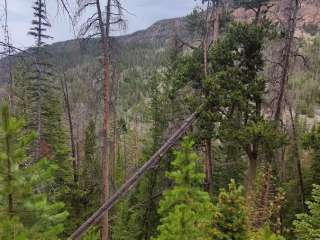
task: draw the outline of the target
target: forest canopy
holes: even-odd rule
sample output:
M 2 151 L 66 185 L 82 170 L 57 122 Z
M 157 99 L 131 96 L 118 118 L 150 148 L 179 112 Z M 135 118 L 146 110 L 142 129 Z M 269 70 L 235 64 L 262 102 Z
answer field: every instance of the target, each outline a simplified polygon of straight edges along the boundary
M 49 239 L 130 240 L 320 240 L 320 128 L 319 121 L 320 71 L 320 22 L 309 22 L 316 10 L 320 14 L 320 5 L 310 0 L 195 0 L 197 6 L 185 17 L 163 20 L 142 31 L 122 36 L 113 33 L 123 30 L 129 22 L 125 1 L 117 0 L 69 0 L 35 0 L 30 7 L 33 12 L 27 34 L 34 42 L 32 48 L 20 49 L 12 40 L 17 34 L 10 26 L 10 1 L 4 0 L 0 12 L 1 29 L 0 46 L 0 240 Z M 48 7 L 53 2 L 58 5 L 62 13 L 71 23 L 79 38 L 60 43 L 50 44 L 53 18 Z

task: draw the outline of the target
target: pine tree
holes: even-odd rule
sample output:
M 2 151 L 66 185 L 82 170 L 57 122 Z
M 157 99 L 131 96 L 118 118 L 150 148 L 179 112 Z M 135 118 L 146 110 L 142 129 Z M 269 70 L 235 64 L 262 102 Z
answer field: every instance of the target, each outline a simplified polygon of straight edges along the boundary
M 94 181 L 96 180 L 91 177 L 99 175 L 99 164 L 96 152 L 97 150 L 97 140 L 95 122 L 92 120 L 90 120 L 86 129 L 85 128 L 84 159 L 82 166 L 82 176 L 84 187 L 88 192 L 94 192 L 98 191 L 93 189 L 97 187 L 97 182 Z
M 159 165 L 159 166 L 151 170 L 138 185 L 136 191 L 127 199 L 122 203 L 118 210 L 119 215 L 115 224 L 114 231 L 114 235 L 115 239 L 123 239 L 129 236 L 133 239 L 148 239 L 155 234 L 157 225 L 159 224 L 159 214 L 157 213 L 157 209 L 159 202 L 157 195 L 162 192 L 167 183 L 164 175 L 167 168 L 168 163 L 167 163 L 171 156 L 168 154 Z M 149 87 L 150 87 L 150 96 L 151 100 L 148 111 L 151 125 L 149 145 L 143 149 L 145 158 L 147 158 L 154 153 L 164 140 L 165 132 L 168 122 L 168 113 L 165 112 L 168 102 L 160 88 L 163 78 L 157 75 L 151 79 Z M 140 207 L 142 203 L 144 207 Z
M 312 158 L 311 174 L 312 182 L 316 184 L 320 184 L 320 128 L 319 126 L 317 127 L 313 127 L 311 131 L 304 136 L 303 143 L 304 147 L 311 150 Z
M 320 186 L 315 184 L 312 193 L 312 200 L 307 202 L 308 210 L 309 208 L 309 213 L 305 213 L 296 215 L 297 219 L 298 220 L 295 220 L 293 224 L 294 226 L 294 230 L 298 239 L 301 240 L 316 240 L 320 238 Z
M 219 213 L 219 218 L 216 225 L 219 230 L 221 234 L 220 234 L 214 239 L 221 240 L 230 240 L 228 239 L 237 240 L 247 240 L 247 231 L 246 227 L 247 223 L 246 205 L 243 189 L 242 187 L 237 187 L 235 182 L 236 181 L 232 180 L 228 187 L 228 190 L 222 189 L 219 194 L 218 201 L 216 205 Z
M 100 171 L 100 165 L 99 160 L 96 153 L 97 149 L 97 142 L 95 122 L 92 120 L 90 120 L 85 130 L 84 149 L 84 158 L 81 165 L 81 178 L 79 184 L 75 184 L 73 191 L 71 188 L 72 200 L 71 198 L 70 210 L 72 210 L 71 215 L 70 221 L 77 224 L 69 224 L 73 226 L 79 226 L 99 205 L 100 200 L 99 198 L 99 194 L 101 186 L 99 179 Z
M 44 139 L 44 127 L 45 123 L 43 122 L 45 95 L 51 87 L 53 87 L 50 83 L 51 70 L 51 66 L 44 59 L 48 55 L 43 47 L 45 44 L 44 40 L 50 38 L 50 36 L 45 34 L 49 27 L 51 26 L 47 17 L 46 4 L 45 0 L 36 0 L 33 5 L 34 15 L 34 19 L 32 22 L 32 27 L 28 33 L 35 38 L 35 47 L 33 53 L 34 57 L 32 60 L 33 71 L 29 77 L 29 89 L 32 100 L 31 104 L 33 109 L 32 114 L 27 118 L 30 119 L 30 124 L 32 128 L 36 130 L 38 135 L 38 141 L 35 147 L 35 159 L 38 159 L 45 155 L 48 151 L 48 146 Z
M 274 234 L 267 225 L 266 227 L 259 229 L 260 230 L 251 234 L 248 240 L 286 240 L 282 236 Z
M 212 67 L 210 76 L 204 81 L 204 90 L 207 94 L 207 101 L 213 114 L 220 113 L 218 118 L 220 123 L 219 132 L 219 137 L 222 142 L 228 142 L 241 147 L 246 154 L 249 160 L 248 181 L 249 186 L 251 189 L 256 175 L 259 161 L 264 155 L 268 156 L 267 161 L 271 161 L 273 152 L 284 143 L 284 136 L 279 132 L 274 124 L 265 118 L 262 111 L 263 97 L 266 90 L 266 81 L 261 75 L 264 66 L 263 53 L 264 43 L 265 39 L 272 37 L 269 24 L 264 24 L 260 25 L 244 23 L 233 23 L 228 29 L 223 39 L 216 44 L 210 51 L 209 58 Z
M 33 162 L 36 162 L 39 158 L 45 157 L 51 160 L 59 167 L 56 171 L 55 178 L 55 183 L 52 187 L 57 195 L 61 195 L 68 191 L 71 173 L 69 170 L 70 150 L 67 144 L 67 137 L 64 130 L 62 118 L 63 109 L 61 92 L 59 88 L 61 84 L 58 84 L 57 76 L 53 74 L 53 66 L 50 61 L 51 56 L 46 47 L 46 40 L 52 38 L 46 33 L 51 26 L 47 14 L 46 0 L 36 0 L 33 5 L 34 15 L 34 19 L 32 22 L 32 26 L 28 34 L 35 38 L 35 46 L 32 50 L 33 57 L 26 63 L 30 69 L 24 77 L 26 89 L 26 94 L 29 100 L 26 112 L 26 116 L 28 128 L 36 131 L 38 138 L 31 150 L 33 154 Z M 17 114 L 22 110 L 18 109 Z M 21 85 L 17 85 L 18 90 Z
M 153 240 L 183 240 L 192 239 L 199 240 L 212 239 L 213 235 L 217 233 L 217 230 L 211 228 L 215 215 L 215 210 L 213 205 L 210 201 L 208 193 L 203 191 L 201 185 L 204 179 L 204 175 L 197 170 L 196 165 L 198 157 L 192 149 L 193 141 L 185 138 L 181 146 L 181 150 L 176 152 L 176 158 L 172 163 L 174 170 L 168 173 L 168 177 L 174 181 L 174 187 L 166 192 L 160 202 L 159 213 L 161 216 L 161 224 L 158 228 L 160 234 Z
M 67 212 L 63 210 L 64 204 L 60 202 L 51 203 L 45 192 L 52 183 L 53 179 L 53 174 L 57 166 L 45 160 L 40 160 L 36 163 L 31 165 L 26 153 L 29 148 L 31 143 L 35 138 L 35 134 L 31 132 L 26 132 L 24 128 L 24 121 L 10 116 L 8 105 L 4 105 L 1 109 L 0 136 L 0 179 L 0 229 L 5 229 L 3 232 L 0 230 L 0 239 L 14 239 L 20 237 L 23 239 L 57 239 L 64 229 L 63 223 L 67 216 Z

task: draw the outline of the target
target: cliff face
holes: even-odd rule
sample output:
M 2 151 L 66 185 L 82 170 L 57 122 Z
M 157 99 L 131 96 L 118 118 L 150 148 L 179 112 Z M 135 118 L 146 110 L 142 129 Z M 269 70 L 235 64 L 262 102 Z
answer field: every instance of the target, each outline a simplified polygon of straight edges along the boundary
M 301 0 L 301 7 L 299 10 L 298 17 L 296 34 L 298 37 L 307 38 L 318 33 L 320 30 L 320 0 Z M 288 8 L 287 8 L 289 0 L 276 0 L 271 3 L 273 6 L 269 10 L 267 17 L 274 22 L 281 24 L 287 17 Z M 233 15 L 236 20 L 243 21 L 248 21 L 254 17 L 254 12 L 251 10 L 246 10 L 243 8 L 239 8 L 233 11 Z
M 180 18 L 168 19 L 159 21 L 154 24 L 145 30 L 142 30 L 126 36 L 119 37 L 119 40 L 125 43 L 144 43 L 157 42 L 163 44 L 168 44 L 172 38 L 176 35 L 186 40 L 190 40 L 190 34 L 186 28 L 186 20 L 185 16 Z M 320 0 L 303 0 L 299 12 L 299 19 L 297 25 L 297 35 L 304 37 L 308 37 L 317 33 L 320 31 Z M 275 22 L 284 21 L 287 8 L 288 0 L 276 0 L 272 3 L 273 7 L 269 11 L 268 18 Z M 253 18 L 254 14 L 253 10 L 246 10 L 242 8 L 239 8 L 234 10 L 232 14 L 237 21 L 247 21 Z
M 119 40 L 125 43 L 133 43 L 131 42 L 141 43 L 160 42 L 158 43 L 164 44 L 169 43 L 170 39 L 171 39 L 177 34 L 182 37 L 186 37 L 188 34 L 188 32 L 185 27 L 185 22 L 186 24 L 185 18 L 181 17 L 183 18 L 178 18 L 162 20 L 155 23 L 145 30 L 142 30 L 126 36 L 119 37 Z

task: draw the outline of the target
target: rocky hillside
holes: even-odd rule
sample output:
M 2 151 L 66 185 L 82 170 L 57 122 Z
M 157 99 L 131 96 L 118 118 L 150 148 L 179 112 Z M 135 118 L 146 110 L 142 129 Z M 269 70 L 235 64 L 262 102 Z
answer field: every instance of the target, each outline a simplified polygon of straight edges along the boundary
M 307 38 L 319 33 L 320 29 L 320 0 L 301 0 L 301 7 L 298 14 L 298 18 L 296 34 L 298 37 Z M 285 20 L 287 11 L 288 1 L 290 0 L 275 0 L 270 4 L 274 5 L 269 10 L 268 18 L 275 22 L 281 24 Z M 233 15 L 237 20 L 244 21 L 248 20 L 254 16 L 254 12 L 251 10 L 246 10 L 242 8 L 234 10 Z

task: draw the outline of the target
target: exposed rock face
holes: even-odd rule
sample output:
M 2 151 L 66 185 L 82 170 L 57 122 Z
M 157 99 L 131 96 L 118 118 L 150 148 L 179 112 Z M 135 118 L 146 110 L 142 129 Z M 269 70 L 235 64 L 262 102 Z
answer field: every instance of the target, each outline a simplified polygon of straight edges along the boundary
M 296 35 L 299 37 L 307 38 L 320 32 L 320 0 L 301 0 L 301 7 L 299 10 L 299 15 L 297 25 Z M 271 3 L 274 6 L 270 9 L 267 17 L 274 22 L 281 24 L 281 22 L 285 21 L 288 9 L 288 5 L 291 0 L 276 0 Z M 233 11 L 233 15 L 236 20 L 243 21 L 250 21 L 254 17 L 255 13 L 251 10 L 247 10 L 243 8 L 239 8 Z
M 135 42 L 138 43 L 146 43 L 155 42 L 163 44 L 167 44 L 176 35 L 186 40 L 190 40 L 190 34 L 186 28 L 186 20 L 185 16 L 180 18 L 177 18 L 162 20 L 155 23 L 145 30 L 142 30 L 129 35 L 123 36 L 119 38 L 122 42 L 129 43 Z M 307 37 L 314 34 L 320 30 L 320 0 L 302 0 L 301 7 L 299 11 L 299 17 L 297 33 L 300 36 Z M 270 9 L 268 16 L 273 22 L 285 21 L 285 13 L 287 10 L 288 0 L 276 0 L 271 4 L 275 5 Z M 236 20 L 243 21 L 248 21 L 254 17 L 254 12 L 251 10 L 246 10 L 243 8 L 238 8 L 233 11 L 233 15 Z
M 119 38 L 120 40 L 121 41 L 129 43 L 130 42 L 144 43 L 149 42 L 159 42 L 162 44 L 168 43 L 176 34 L 179 34 L 179 36 L 185 36 L 189 33 L 188 32 L 185 27 L 186 22 L 184 17 L 178 18 L 162 20 L 155 23 L 145 30 L 142 30 L 129 35 L 123 36 Z

